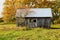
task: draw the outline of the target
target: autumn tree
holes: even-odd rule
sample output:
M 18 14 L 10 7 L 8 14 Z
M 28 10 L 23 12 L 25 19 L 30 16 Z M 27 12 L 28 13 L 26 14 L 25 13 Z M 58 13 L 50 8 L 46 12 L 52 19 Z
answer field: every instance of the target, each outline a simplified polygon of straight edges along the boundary
M 14 2 L 11 0 L 5 0 L 4 4 L 3 13 L 4 17 L 3 18 L 4 22 L 10 22 L 13 18 L 14 12 L 15 14 Z
M 4 4 L 3 13 L 4 17 L 3 18 L 4 22 L 9 22 L 13 21 L 13 20 L 15 17 L 16 9 L 20 7 L 23 3 L 24 0 L 5 0 Z
M 27 5 L 28 6 L 31 8 L 50 8 L 54 11 L 52 12 L 56 11 L 56 7 L 55 9 L 57 1 L 53 1 L 53 2 L 45 0 L 5 0 L 4 5 L 5 6 L 3 12 L 4 16 L 3 19 L 5 22 L 9 22 L 13 20 L 15 18 L 15 14 L 18 7 L 19 8 L 22 6 L 23 7 Z

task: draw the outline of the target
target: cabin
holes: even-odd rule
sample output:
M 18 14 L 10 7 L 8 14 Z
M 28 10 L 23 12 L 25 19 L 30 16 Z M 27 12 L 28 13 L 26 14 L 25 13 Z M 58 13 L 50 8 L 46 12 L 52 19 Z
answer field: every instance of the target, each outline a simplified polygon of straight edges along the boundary
M 28 27 L 44 27 L 49 28 L 51 26 L 51 22 L 52 14 L 51 8 L 32 8 L 29 10 L 33 12 L 29 12 L 27 16 L 26 14 L 25 21 L 25 25 Z
M 25 25 L 26 26 L 30 28 L 40 27 L 44 27 L 49 28 L 51 26 L 51 22 L 52 14 L 51 8 L 30 8 L 28 14 L 24 17 L 25 19 L 24 23 Z M 17 13 L 16 12 L 16 14 L 17 14 Z M 18 19 L 17 20 L 18 22 Z

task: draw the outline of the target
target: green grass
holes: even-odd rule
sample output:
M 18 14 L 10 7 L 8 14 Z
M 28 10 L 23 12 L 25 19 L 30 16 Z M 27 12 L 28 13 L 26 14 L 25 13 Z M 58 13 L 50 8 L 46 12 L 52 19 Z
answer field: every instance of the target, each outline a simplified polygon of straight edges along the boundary
M 55 24 L 50 26 L 53 28 L 60 28 L 60 24 Z
M 0 40 L 60 40 L 60 29 L 52 29 L 40 28 L 35 28 L 27 29 L 24 27 L 16 27 L 16 25 L 14 24 L 6 24 L 4 25 L 0 25 Z M 60 24 L 55 24 L 50 26 L 53 28 L 60 28 Z

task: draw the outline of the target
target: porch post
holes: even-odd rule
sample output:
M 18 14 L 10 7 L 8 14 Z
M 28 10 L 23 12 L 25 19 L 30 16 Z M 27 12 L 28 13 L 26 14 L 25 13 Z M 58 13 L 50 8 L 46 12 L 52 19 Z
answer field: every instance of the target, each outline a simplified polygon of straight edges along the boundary
M 38 25 L 37 21 L 38 21 L 36 17 L 36 27 L 38 26 L 37 23 Z

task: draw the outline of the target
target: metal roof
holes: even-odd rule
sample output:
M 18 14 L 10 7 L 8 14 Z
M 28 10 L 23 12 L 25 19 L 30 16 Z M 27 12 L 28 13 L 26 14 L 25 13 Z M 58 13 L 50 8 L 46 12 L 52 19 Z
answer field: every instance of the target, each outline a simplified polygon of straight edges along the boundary
M 51 8 L 32 8 L 28 11 L 30 11 L 26 17 L 52 17 L 52 13 Z

